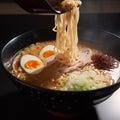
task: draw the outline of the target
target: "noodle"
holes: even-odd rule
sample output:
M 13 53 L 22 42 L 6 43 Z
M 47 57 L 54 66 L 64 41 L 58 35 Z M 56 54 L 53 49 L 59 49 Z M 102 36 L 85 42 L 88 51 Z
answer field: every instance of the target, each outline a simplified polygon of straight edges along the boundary
M 77 6 L 78 3 L 77 3 L 71 11 L 65 13 L 60 15 L 56 15 L 55 18 L 55 28 L 53 29 L 56 33 L 57 31 L 56 42 L 56 46 L 60 51 L 60 55 L 59 53 L 58 59 L 60 59 L 62 63 L 66 65 L 67 64 L 71 65 L 71 64 L 75 63 L 78 59 L 78 46 L 77 48 L 78 41 L 77 26 L 79 19 L 79 8 Z M 79 0 L 75 1 L 74 2 L 79 2 L 77 1 Z M 70 1 L 70 0 L 67 1 L 71 2 Z M 72 2 L 74 1 L 72 0 L 71 0 Z M 66 1 L 68 0 L 66 0 L 64 0 Z

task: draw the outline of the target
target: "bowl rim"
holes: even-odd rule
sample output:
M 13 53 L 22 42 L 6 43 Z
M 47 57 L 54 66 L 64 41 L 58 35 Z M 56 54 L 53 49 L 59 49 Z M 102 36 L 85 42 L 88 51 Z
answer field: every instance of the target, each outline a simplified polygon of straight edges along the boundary
M 19 39 L 22 37 L 31 33 L 31 34 L 39 30 L 42 30 L 38 28 L 38 29 L 29 30 L 29 31 L 22 33 L 19 35 L 18 35 L 7 42 L 3 47 L 1 53 L 1 61 L 3 68 L 14 80 L 23 85 L 25 85 L 25 86 L 39 91 L 40 90 L 48 92 L 52 92 L 55 93 L 53 92 L 57 93 L 55 92 L 60 93 L 93 93 L 97 91 L 102 91 L 108 89 L 117 85 L 119 85 L 120 88 L 120 76 L 116 83 L 112 84 L 112 85 L 101 88 L 91 90 L 77 91 L 72 91 L 58 90 L 44 88 L 35 86 L 36 85 L 32 85 L 28 83 L 21 80 L 20 80 L 11 74 L 5 67 L 3 63 L 2 56 L 3 53 L 7 46 L 13 42 L 14 40 Z M 95 28 L 90 28 L 80 27 L 80 29 L 84 29 L 95 30 L 103 32 L 113 36 L 114 37 L 118 38 L 119 40 L 120 38 L 120 36 L 116 35 L 116 34 L 103 29 Z M 50 29 L 43 29 L 46 30 L 52 30 Z

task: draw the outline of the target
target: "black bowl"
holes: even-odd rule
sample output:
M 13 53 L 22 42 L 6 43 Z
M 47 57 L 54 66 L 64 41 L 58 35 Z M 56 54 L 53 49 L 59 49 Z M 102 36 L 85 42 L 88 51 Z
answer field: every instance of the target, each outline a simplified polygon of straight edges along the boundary
M 76 92 L 70 91 L 59 91 L 42 88 L 38 88 L 36 87 L 21 81 L 14 77 L 10 72 L 11 66 L 12 61 L 16 53 L 22 49 L 33 43 L 35 43 L 39 41 L 54 40 L 55 40 L 56 34 L 51 30 L 35 30 L 28 32 L 18 36 L 9 41 L 4 47 L 2 51 L 1 56 L 2 63 L 7 72 L 10 76 L 10 80 L 12 80 L 19 89 L 26 95 L 30 96 L 41 103 L 47 109 L 55 111 L 70 112 L 76 111 L 80 110 L 83 111 L 89 106 L 97 104 L 104 101 L 105 100 L 111 96 L 120 86 L 120 80 L 118 80 L 115 84 L 108 87 L 103 88 L 95 90 L 85 91 L 80 91 Z M 120 47 L 120 38 L 112 33 L 97 29 L 92 29 L 81 28 L 78 30 L 80 42 L 86 43 L 92 47 L 99 49 L 106 53 L 111 55 L 117 59 L 120 60 L 120 53 L 119 55 Z

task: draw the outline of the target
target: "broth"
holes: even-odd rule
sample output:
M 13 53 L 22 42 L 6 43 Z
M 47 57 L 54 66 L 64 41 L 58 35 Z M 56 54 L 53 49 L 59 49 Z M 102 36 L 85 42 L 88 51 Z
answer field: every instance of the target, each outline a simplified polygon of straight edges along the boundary
M 89 56 L 90 58 L 84 65 L 81 61 L 81 64 L 76 67 L 74 65 L 70 66 L 66 66 L 59 61 L 59 53 L 58 55 L 58 59 L 57 56 L 55 58 L 51 64 L 45 63 L 46 65 L 42 71 L 36 74 L 30 74 L 25 71 L 21 66 L 20 63 L 22 56 L 27 55 L 32 55 L 37 57 L 40 59 L 41 59 L 40 52 L 43 48 L 49 45 L 54 45 L 55 47 L 55 41 L 48 41 L 44 42 L 39 42 L 35 44 L 33 44 L 25 48 L 18 53 L 13 62 L 12 67 L 12 74 L 20 80 L 21 80 L 32 85 L 49 89 L 60 90 L 88 90 L 95 89 L 108 86 L 113 84 L 118 78 L 116 78 L 114 77 L 116 72 L 119 72 L 119 67 L 114 68 L 115 71 L 111 72 L 111 70 L 104 70 L 95 68 L 91 58 L 93 55 L 101 54 L 103 53 L 98 50 L 94 49 L 83 43 L 79 43 L 78 46 L 79 51 L 80 55 L 82 50 L 83 51 L 90 50 L 91 53 L 87 53 L 92 55 Z M 75 85 L 77 83 L 76 78 L 80 79 L 79 81 L 86 81 L 86 85 L 87 84 L 91 86 L 87 88 L 85 84 L 85 87 L 78 89 L 80 88 L 70 88 L 70 85 L 75 81 Z M 89 77 L 92 77 L 92 74 L 95 74 L 97 75 L 93 75 L 93 77 L 98 77 L 98 79 L 90 79 L 90 78 L 87 80 L 92 80 L 94 81 L 89 83 L 86 79 L 86 77 L 89 73 L 90 74 Z M 84 56 L 83 60 L 85 61 L 86 58 Z M 84 78 L 80 77 L 78 77 L 82 75 Z M 93 85 L 95 81 L 95 85 L 93 88 Z M 74 76 L 73 78 L 70 76 Z M 88 71 L 88 73 L 85 72 Z M 70 68 L 73 67 L 72 69 Z M 116 60 L 115 62 L 117 62 Z M 74 79 L 75 76 L 75 80 Z M 69 77 L 69 81 L 68 79 Z M 83 79 L 85 78 L 85 80 Z M 97 83 L 96 82 L 97 80 Z M 96 85 L 97 84 L 97 87 Z

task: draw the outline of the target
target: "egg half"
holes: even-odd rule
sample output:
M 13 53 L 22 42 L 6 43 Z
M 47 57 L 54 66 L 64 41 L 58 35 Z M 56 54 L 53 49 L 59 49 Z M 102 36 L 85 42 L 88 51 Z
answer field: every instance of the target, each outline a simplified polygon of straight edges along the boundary
M 24 71 L 28 73 L 29 74 L 37 74 L 42 71 L 45 66 L 43 62 L 37 57 L 32 55 L 26 55 L 22 56 L 22 57 L 20 61 L 20 64 Z
M 53 63 L 55 60 L 55 58 L 57 54 L 57 48 L 53 45 L 48 45 L 44 47 L 40 52 L 40 57 L 45 63 L 50 64 L 48 63 Z

